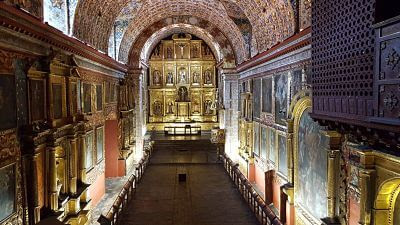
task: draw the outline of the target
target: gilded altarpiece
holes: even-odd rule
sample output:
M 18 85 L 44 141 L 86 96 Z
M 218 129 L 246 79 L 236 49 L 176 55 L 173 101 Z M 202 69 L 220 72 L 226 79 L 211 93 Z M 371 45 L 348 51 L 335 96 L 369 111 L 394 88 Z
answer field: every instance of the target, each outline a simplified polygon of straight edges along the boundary
M 201 40 L 194 40 L 190 34 L 174 34 L 171 39 L 162 40 L 154 49 L 150 60 L 149 77 L 149 85 L 148 89 L 149 95 L 148 128 L 151 130 L 162 130 L 167 126 L 192 125 L 201 126 L 202 130 L 210 130 L 213 126 L 217 125 L 218 120 L 217 111 L 215 105 L 217 89 L 216 72 L 216 61 L 208 46 Z

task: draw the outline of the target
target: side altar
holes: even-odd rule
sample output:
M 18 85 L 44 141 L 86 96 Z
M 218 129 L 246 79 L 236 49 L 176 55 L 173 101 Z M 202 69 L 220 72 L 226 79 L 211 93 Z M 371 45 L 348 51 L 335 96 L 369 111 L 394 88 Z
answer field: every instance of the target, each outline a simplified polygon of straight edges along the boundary
M 147 130 L 164 131 L 166 127 L 184 127 L 189 125 L 193 127 L 201 127 L 201 130 L 210 130 L 219 123 L 215 103 L 217 98 L 216 61 L 214 56 L 209 47 L 201 40 L 197 40 L 188 34 L 174 34 L 171 38 L 163 40 L 156 46 L 152 53 L 149 63 L 150 68 L 148 80 L 149 84 L 148 88 L 149 98 L 148 123 Z

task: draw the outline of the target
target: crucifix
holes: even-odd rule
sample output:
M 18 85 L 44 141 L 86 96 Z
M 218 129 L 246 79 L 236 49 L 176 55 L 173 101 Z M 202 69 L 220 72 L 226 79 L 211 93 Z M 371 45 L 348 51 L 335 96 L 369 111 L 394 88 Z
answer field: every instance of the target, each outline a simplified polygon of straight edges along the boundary
M 181 54 L 181 58 L 185 57 L 184 56 L 184 50 L 185 44 L 183 43 L 179 43 L 181 44 L 178 44 L 179 49 L 180 47 Z

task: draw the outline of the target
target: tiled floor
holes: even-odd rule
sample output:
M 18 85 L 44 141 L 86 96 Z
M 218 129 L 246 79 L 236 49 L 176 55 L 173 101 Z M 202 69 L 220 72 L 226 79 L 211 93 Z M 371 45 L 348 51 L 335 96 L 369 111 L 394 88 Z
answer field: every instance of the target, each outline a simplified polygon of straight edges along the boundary
M 221 164 L 213 163 L 216 161 L 210 159 L 210 153 L 205 151 L 175 151 L 171 150 L 167 151 L 160 150 L 155 152 L 150 165 L 147 169 L 141 183 L 139 184 L 135 198 L 130 204 L 122 218 L 121 224 L 128 225 L 243 225 L 258 224 L 256 219 L 225 172 Z M 178 182 L 178 173 L 188 174 L 186 182 Z

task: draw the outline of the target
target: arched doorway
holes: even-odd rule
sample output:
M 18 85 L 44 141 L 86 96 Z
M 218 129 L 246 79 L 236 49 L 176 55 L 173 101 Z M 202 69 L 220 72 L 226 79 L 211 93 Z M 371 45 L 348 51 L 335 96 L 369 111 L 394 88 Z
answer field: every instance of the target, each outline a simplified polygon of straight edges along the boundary
M 387 224 L 388 225 L 400 225 L 400 177 L 395 178 L 385 181 L 380 187 L 375 201 L 374 210 L 374 224 L 377 225 Z

